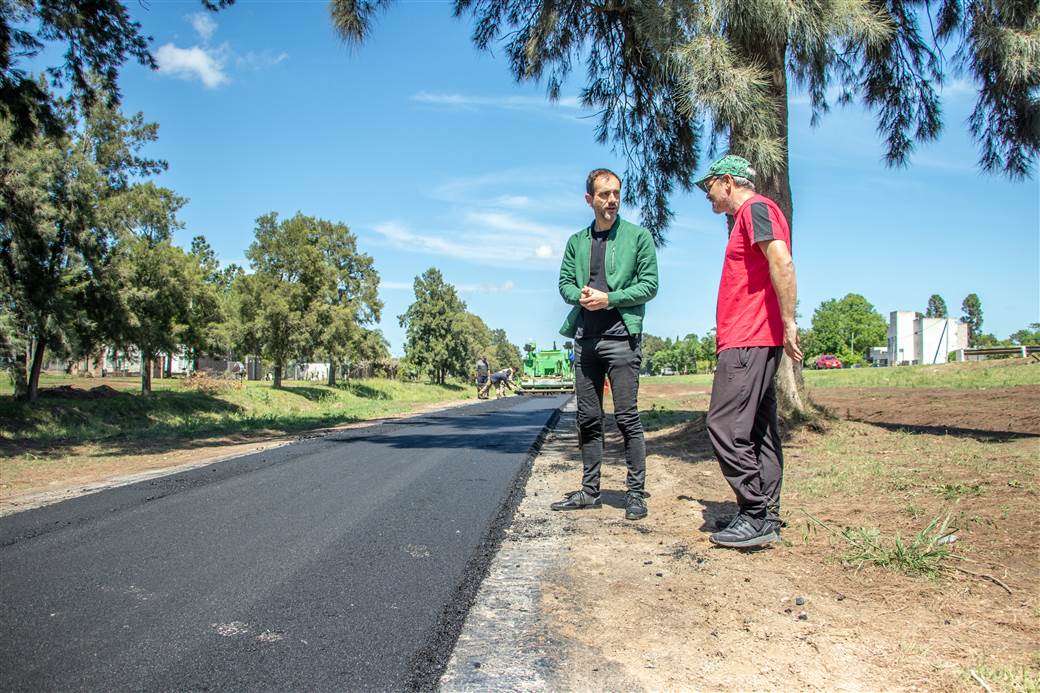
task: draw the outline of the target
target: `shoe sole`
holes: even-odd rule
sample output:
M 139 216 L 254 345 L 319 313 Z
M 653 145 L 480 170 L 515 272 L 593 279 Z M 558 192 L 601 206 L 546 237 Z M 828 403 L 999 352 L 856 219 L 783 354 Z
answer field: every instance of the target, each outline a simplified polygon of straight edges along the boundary
M 640 520 L 646 518 L 648 515 L 648 513 L 644 513 L 639 515 L 631 515 L 626 513 L 625 518 L 627 520 Z
M 761 546 L 780 541 L 779 537 L 774 531 L 767 534 L 740 541 L 723 541 L 710 536 L 709 539 L 712 543 L 722 547 L 735 548 L 745 548 Z

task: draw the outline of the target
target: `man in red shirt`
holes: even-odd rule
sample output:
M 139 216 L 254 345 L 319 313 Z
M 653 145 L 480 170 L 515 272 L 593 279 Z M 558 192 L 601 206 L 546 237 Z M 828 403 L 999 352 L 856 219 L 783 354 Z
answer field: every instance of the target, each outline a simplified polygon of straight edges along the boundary
M 731 225 L 718 295 L 716 320 L 717 362 L 707 420 L 709 436 L 724 475 L 736 494 L 739 512 L 727 526 L 709 536 L 716 545 L 738 548 L 760 546 L 779 540 L 780 523 L 779 508 L 783 461 L 778 425 L 774 377 L 783 351 L 796 361 L 802 360 L 795 317 L 796 283 L 788 224 L 777 204 L 754 190 L 755 171 L 747 160 L 729 154 L 715 162 L 696 184 L 705 192 L 714 213 L 726 214 Z

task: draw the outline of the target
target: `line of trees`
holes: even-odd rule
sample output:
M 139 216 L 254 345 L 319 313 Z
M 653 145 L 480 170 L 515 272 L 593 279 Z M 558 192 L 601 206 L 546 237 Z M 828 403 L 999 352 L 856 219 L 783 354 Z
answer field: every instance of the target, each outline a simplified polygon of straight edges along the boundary
M 645 371 L 652 374 L 660 374 L 666 372 L 685 374 L 712 371 L 716 358 L 716 340 L 713 328 L 710 333 L 702 337 L 692 333 L 674 340 L 649 334 L 644 335 L 642 345 Z
M 475 361 L 479 356 L 486 356 L 493 369 L 512 368 L 518 372 L 523 364 L 519 347 L 509 342 L 504 329 L 490 329 L 481 318 L 467 311 L 466 305 L 452 285 L 446 282 L 438 269 L 431 267 L 413 281 L 415 300 L 399 318 L 399 324 L 406 329 L 405 355 L 402 368 L 416 376 L 423 374 L 435 383 L 444 384 L 449 377 L 466 378 L 472 375 Z
M 257 356 L 271 364 L 274 387 L 279 387 L 289 361 L 329 362 L 329 384 L 334 386 L 340 365 L 390 358 L 387 342 L 374 326 L 380 319 L 379 276 L 371 256 L 360 251 L 348 225 L 299 214 L 281 221 L 274 211 L 256 218 L 255 238 L 246 253 L 251 272 L 235 265 L 222 266 L 204 236 L 195 236 L 188 251 L 173 244 L 174 232 L 184 227 L 176 215 L 188 200 L 151 180 L 166 168 L 165 162 L 141 156 L 142 149 L 157 138 L 157 127 L 138 114 L 127 118 L 113 104 L 95 101 L 78 118 L 74 101 L 54 99 L 51 106 L 64 122 L 60 135 L 52 135 L 41 122 L 34 136 L 15 136 L 16 123 L 0 113 L 0 358 L 13 379 L 16 398 L 32 400 L 38 396 L 41 371 L 47 359 L 98 360 L 106 348 L 140 356 L 142 394 L 151 392 L 152 364 L 163 355 L 185 351 L 196 367 L 201 356 Z M 409 327 L 408 362 L 440 384 L 449 376 L 466 376 L 476 354 L 486 354 L 496 363 L 519 368 L 519 349 L 509 343 L 503 330 L 493 330 L 471 313 L 434 268 L 416 280 L 417 300 L 400 320 Z

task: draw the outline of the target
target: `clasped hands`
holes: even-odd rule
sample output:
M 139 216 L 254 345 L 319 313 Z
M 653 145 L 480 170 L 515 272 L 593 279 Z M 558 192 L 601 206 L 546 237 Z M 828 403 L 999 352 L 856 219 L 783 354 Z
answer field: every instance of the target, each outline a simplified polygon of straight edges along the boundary
M 581 290 L 579 302 L 582 307 L 588 310 L 602 310 L 609 307 L 609 302 L 607 293 L 593 288 L 589 286 L 585 286 Z

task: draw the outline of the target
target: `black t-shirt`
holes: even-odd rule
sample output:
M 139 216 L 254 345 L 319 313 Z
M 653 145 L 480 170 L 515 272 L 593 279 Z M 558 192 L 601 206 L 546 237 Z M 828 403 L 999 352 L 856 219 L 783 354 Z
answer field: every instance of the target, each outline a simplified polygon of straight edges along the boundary
M 583 308 L 577 326 L 575 339 L 587 339 L 600 337 L 617 338 L 629 338 L 629 333 L 617 309 L 613 308 L 591 311 Z M 609 292 L 606 276 L 605 257 L 609 231 L 593 231 L 590 258 L 590 275 L 588 286 L 604 292 Z

